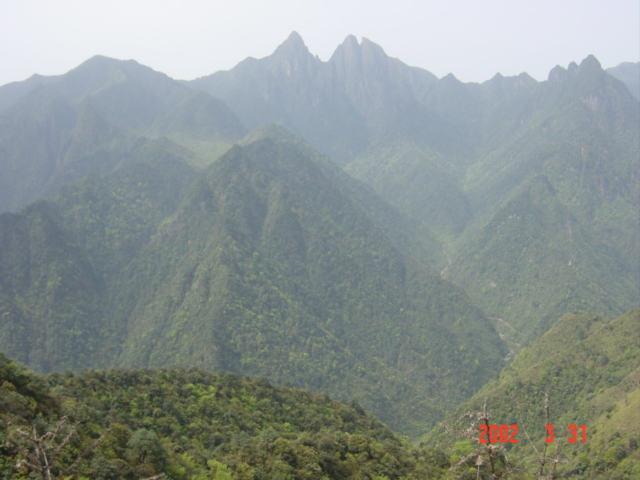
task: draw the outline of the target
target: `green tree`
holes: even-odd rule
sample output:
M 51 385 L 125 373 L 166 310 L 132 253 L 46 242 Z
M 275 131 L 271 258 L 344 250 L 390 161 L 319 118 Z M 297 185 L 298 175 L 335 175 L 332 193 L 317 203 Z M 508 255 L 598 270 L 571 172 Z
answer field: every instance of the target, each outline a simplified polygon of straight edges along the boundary
M 167 452 L 163 447 L 155 432 L 143 428 L 135 431 L 127 443 L 126 457 L 134 464 L 140 465 L 147 464 L 160 468 L 166 465 L 167 461 Z

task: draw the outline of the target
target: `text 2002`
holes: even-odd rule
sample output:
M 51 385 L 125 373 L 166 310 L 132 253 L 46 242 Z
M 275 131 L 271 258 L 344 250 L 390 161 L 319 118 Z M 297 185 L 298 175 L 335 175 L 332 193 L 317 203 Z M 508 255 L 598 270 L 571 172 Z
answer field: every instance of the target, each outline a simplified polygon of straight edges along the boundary
M 489 425 L 491 426 L 483 425 L 479 425 L 480 433 L 479 443 L 497 443 L 498 441 L 502 443 L 518 443 L 518 441 L 515 437 L 518 431 L 518 425 Z

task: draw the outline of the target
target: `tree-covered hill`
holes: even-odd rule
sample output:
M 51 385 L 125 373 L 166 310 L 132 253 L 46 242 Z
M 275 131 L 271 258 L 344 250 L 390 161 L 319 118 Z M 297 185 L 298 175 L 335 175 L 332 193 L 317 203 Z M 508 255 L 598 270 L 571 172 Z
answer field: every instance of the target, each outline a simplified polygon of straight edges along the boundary
M 338 179 L 318 166 L 285 139 L 267 137 L 229 151 L 198 180 L 176 214 L 162 225 L 155 238 L 124 271 L 121 281 L 122 295 L 118 303 L 129 310 L 118 310 L 116 316 L 128 319 L 121 358 L 123 365 L 147 366 L 194 365 L 210 369 L 224 369 L 271 378 L 348 397 L 356 396 L 385 421 L 404 432 L 412 422 L 421 423 L 435 417 L 439 408 L 473 392 L 498 369 L 505 349 L 485 317 L 468 300 L 462 291 L 441 280 L 437 274 L 406 258 L 342 190 Z
M 513 461 L 512 466 L 518 471 L 530 469 L 545 452 L 546 424 L 554 425 L 555 440 L 546 450 L 550 469 L 553 461 L 559 460 L 557 473 L 575 478 L 632 479 L 640 475 L 640 310 L 636 309 L 614 320 L 588 313 L 578 312 L 565 315 L 540 338 L 524 349 L 511 365 L 502 372 L 499 379 L 490 382 L 470 400 L 461 405 L 441 423 L 461 430 L 470 427 L 472 419 L 464 416 L 465 412 L 482 412 L 486 401 L 491 425 L 518 425 L 517 443 L 498 443 L 506 448 Z M 443 428 L 436 428 L 422 440 L 427 444 L 445 446 L 458 442 L 457 451 L 468 451 L 477 446 L 480 433 L 476 424 L 471 442 L 453 433 L 445 434 Z M 585 426 L 587 440 L 583 444 L 582 429 L 576 443 L 570 443 L 570 425 Z M 550 412 L 549 423 L 545 417 L 546 393 Z
M 502 333 L 510 337 L 515 343 L 527 343 L 538 337 L 566 312 L 575 310 L 598 311 L 609 316 L 618 315 L 637 303 L 637 282 L 635 278 L 635 265 L 623 262 L 621 253 L 602 247 L 593 231 L 586 227 L 559 198 L 548 177 L 541 175 L 532 179 L 520 192 L 495 214 L 492 220 L 464 244 L 459 249 L 446 273 L 448 278 L 464 286 L 465 290 L 488 315 L 494 318 Z
M 32 374 L 0 353 L 0 479 L 27 478 L 28 469 L 15 467 L 25 459 L 38 468 L 42 459 L 31 460 L 22 452 L 33 453 L 37 442 L 30 443 L 19 431 L 40 437 L 50 431 L 58 434 L 40 445 L 52 445 L 47 452 L 52 478 L 76 478 L 137 480 L 163 474 L 168 479 L 228 480 L 291 479 L 344 479 L 348 478 L 401 479 L 446 478 L 447 461 L 440 453 L 414 449 L 355 403 L 348 405 L 331 400 L 328 396 L 270 384 L 266 379 L 254 380 L 230 374 L 213 374 L 196 369 L 182 370 L 114 370 L 59 374 L 42 377 Z M 68 435 L 69 440 L 53 459 L 56 448 L 64 443 Z M 71 471 L 65 472 L 77 459 L 77 464 Z
M 573 63 L 567 70 L 557 67 L 532 99 L 529 120 L 511 140 L 471 167 L 467 175 L 467 193 L 476 209 L 475 219 L 456 243 L 447 277 L 464 287 L 489 315 L 505 320 L 524 333 L 523 341 L 527 342 L 548 327 L 552 320 L 573 309 L 597 311 L 613 317 L 639 305 L 640 265 L 637 253 L 640 246 L 637 203 L 640 187 L 638 168 L 640 122 L 638 104 L 625 87 L 604 72 L 594 57 L 588 57 L 579 66 Z
M 77 369 L 100 365 L 113 358 L 114 328 L 104 323 L 112 302 L 110 292 L 120 272 L 149 240 L 160 222 L 175 210 L 195 176 L 195 171 L 183 161 L 183 151 L 166 141 L 139 142 L 124 165 L 105 177 L 89 176 L 79 183 L 64 188 L 54 202 L 38 201 L 18 213 L 0 214 L 0 344 L 9 355 L 39 371 Z

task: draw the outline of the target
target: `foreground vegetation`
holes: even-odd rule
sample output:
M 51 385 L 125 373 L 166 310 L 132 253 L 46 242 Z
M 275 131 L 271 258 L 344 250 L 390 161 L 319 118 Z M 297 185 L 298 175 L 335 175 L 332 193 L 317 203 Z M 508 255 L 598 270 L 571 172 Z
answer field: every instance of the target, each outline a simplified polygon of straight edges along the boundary
M 589 478 L 607 480 L 632 480 L 640 474 L 640 321 L 640 308 L 614 320 L 580 311 L 563 317 L 541 338 L 523 350 L 513 363 L 469 401 L 462 404 L 415 447 L 365 411 L 355 400 L 345 404 L 319 394 L 226 373 L 215 374 L 196 369 L 91 370 L 37 376 L 0 353 L 0 479 L 40 478 L 115 479 L 274 479 L 478 479 Z M 488 435 L 481 436 L 485 424 Z
M 42 377 L 29 372 L 2 355 L 0 359 L 0 450 L 0 478 L 28 478 L 29 469 L 15 466 L 27 457 L 20 454 L 21 449 L 32 450 L 34 445 L 18 432 L 31 433 L 32 425 L 38 437 L 55 430 L 60 419 L 67 419 L 52 442 L 54 447 L 61 444 L 74 424 L 78 428 L 50 468 L 54 478 L 72 478 L 61 474 L 89 447 L 94 446 L 69 474 L 75 478 L 108 479 L 135 479 L 152 477 L 162 474 L 171 479 L 342 479 L 350 478 L 391 479 L 445 478 L 448 459 L 442 454 L 413 448 L 353 402 L 348 405 L 331 400 L 328 396 L 285 387 L 275 387 L 265 380 L 252 380 L 229 374 L 212 374 L 197 370 L 116 370 L 58 374 Z
M 552 467 L 560 478 L 568 477 L 614 479 L 635 479 L 640 475 L 640 308 L 613 320 L 597 315 L 581 312 L 564 315 L 546 334 L 526 348 L 495 381 L 490 382 L 467 402 L 462 404 L 441 423 L 445 428 L 436 428 L 421 440 L 426 445 L 437 445 L 447 451 L 455 449 L 454 463 L 468 455 L 470 461 L 477 458 L 479 433 L 476 426 L 471 436 L 449 434 L 445 432 L 462 432 L 478 419 L 476 412 L 488 411 L 490 425 L 518 425 L 517 442 L 499 443 L 504 454 L 510 459 L 509 466 L 515 472 L 529 470 L 543 457 L 547 458 L 548 470 Z M 554 425 L 554 442 L 546 443 L 549 435 L 546 425 Z M 576 426 L 577 441 L 572 442 L 571 424 Z M 584 438 L 580 429 L 584 425 Z

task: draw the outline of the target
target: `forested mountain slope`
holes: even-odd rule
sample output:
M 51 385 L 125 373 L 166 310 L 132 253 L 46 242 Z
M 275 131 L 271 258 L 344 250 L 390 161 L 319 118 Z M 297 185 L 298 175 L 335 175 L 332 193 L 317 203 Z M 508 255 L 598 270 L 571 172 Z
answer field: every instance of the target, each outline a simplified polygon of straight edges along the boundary
M 18 85 L 12 84 L 0 87 L 6 98 L 6 106 L 0 110 L 0 211 L 15 210 L 39 198 L 49 198 L 63 185 L 80 179 L 89 173 L 105 174 L 113 170 L 134 153 L 138 138 L 155 139 L 165 136 L 192 150 L 191 163 L 198 164 L 210 162 L 248 132 L 235 115 L 221 102 L 205 94 L 194 92 L 163 74 L 132 61 L 122 61 L 101 57 L 94 57 L 68 73 L 58 77 L 37 77 Z
M 468 195 L 477 209 L 476 220 L 456 243 L 456 251 L 446 277 L 464 286 L 489 315 L 504 319 L 523 332 L 525 342 L 536 337 L 531 332 L 542 332 L 558 316 L 575 308 L 596 311 L 615 316 L 639 304 L 640 266 L 640 239 L 637 211 L 640 182 L 638 169 L 640 124 L 638 104 L 625 87 L 602 71 L 596 59 L 590 56 L 578 66 L 573 64 L 567 71 L 557 66 L 546 83 L 540 85 L 529 119 L 530 124 L 503 147 L 480 160 L 467 173 Z
M 344 166 L 352 176 L 365 182 L 414 222 L 389 228 L 391 218 L 376 222 L 423 263 L 437 264 L 445 277 L 462 286 L 491 316 L 515 327 L 520 342 L 529 342 L 561 314 L 578 307 L 615 316 L 638 305 L 640 231 L 637 219 L 639 136 L 638 102 L 621 82 L 603 71 L 595 57 L 553 69 L 546 82 L 538 82 L 525 74 L 508 78 L 498 75 L 483 84 L 464 84 L 451 75 L 438 79 L 426 71 L 388 57 L 376 43 L 349 36 L 326 63 L 311 54 L 295 31 L 271 56 L 261 59 L 249 58 L 231 70 L 181 84 L 136 63 L 95 57 L 62 77 L 39 77 L 0 87 L 0 209 L 14 209 L 55 193 L 62 185 L 82 178 L 88 173 L 106 174 L 135 152 L 137 142 L 165 136 L 190 151 L 182 155 L 191 165 L 208 165 L 246 132 L 241 122 L 254 128 L 266 121 L 285 125 Z M 518 254 L 511 248 L 515 242 L 494 230 L 503 212 L 512 210 L 527 189 L 542 174 L 553 190 L 558 218 L 547 217 L 542 227 L 524 225 L 536 216 L 519 212 L 524 230 L 537 229 L 534 239 L 516 228 L 512 234 L 524 241 Z M 523 259 L 536 257 L 536 278 L 523 267 Z M 571 238 L 561 246 L 563 266 L 553 244 L 567 232 Z M 494 255 L 503 249 L 512 252 L 508 259 Z M 554 298 L 548 301 L 545 291 L 553 284 Z M 222 99 L 238 116 L 204 91 Z M 583 232 L 572 239 L 573 230 Z
M 2 349 L 17 359 L 40 371 L 78 369 L 112 363 L 114 356 L 114 327 L 105 324 L 106 315 L 112 308 L 111 290 L 122 270 L 149 240 L 160 222 L 176 208 L 195 176 L 195 171 L 179 156 L 183 152 L 167 141 L 148 141 L 137 146 L 123 166 L 105 177 L 90 176 L 78 183 L 64 188 L 53 203 L 39 201 L 18 213 L 0 214 L 0 342 Z
M 251 480 L 280 478 L 337 479 L 360 477 L 398 479 L 446 478 L 446 459 L 436 453 L 412 448 L 355 403 L 348 405 L 331 400 L 328 396 L 270 384 L 266 379 L 253 380 L 229 374 L 214 374 L 196 369 L 182 370 L 117 370 L 56 374 L 46 377 L 36 376 L 0 354 L 0 478 L 22 478 L 28 469 L 15 467 L 23 459 L 40 467 L 42 459 L 27 459 L 19 450 L 33 451 L 34 446 L 18 434 L 19 430 L 31 433 L 34 426 L 37 437 L 57 429 L 57 435 L 47 441 L 49 446 L 50 473 L 55 477 L 71 475 L 100 480 L 122 479 L 131 480 L 163 474 L 170 479 L 224 479 Z M 70 440 L 55 458 L 53 452 L 68 436 Z M 77 465 L 65 473 L 77 459 Z
M 539 336 L 566 312 L 578 310 L 597 311 L 610 316 L 618 315 L 627 307 L 637 304 L 638 288 L 637 272 L 634 263 L 625 263 L 623 255 L 602 243 L 595 233 L 584 225 L 559 198 L 559 194 L 546 176 L 542 175 L 533 178 L 476 233 L 462 243 L 446 273 L 446 277 L 460 283 L 480 307 L 500 325 L 501 332 L 516 343 L 525 343 Z
M 519 459 L 512 466 L 517 470 L 524 469 L 543 454 L 546 435 L 545 396 L 548 392 L 549 424 L 554 425 L 555 440 L 545 451 L 551 461 L 560 460 L 557 473 L 580 478 L 635 478 L 640 472 L 640 349 L 640 308 L 613 320 L 581 311 L 565 315 L 540 338 L 524 349 L 511 365 L 502 372 L 499 379 L 490 382 L 470 400 L 462 404 L 441 423 L 463 429 L 469 427 L 471 419 L 463 416 L 466 412 L 482 412 L 485 404 L 491 417 L 489 423 L 497 425 L 518 425 L 517 442 L 498 443 L 507 449 L 512 459 Z M 465 442 L 464 437 L 445 433 L 442 428 L 436 428 L 422 440 L 428 444 L 451 445 L 455 442 Z M 585 426 L 586 439 L 585 443 L 580 429 L 577 442 L 571 443 L 567 439 L 572 437 L 568 425 Z M 467 449 L 478 445 L 479 431 L 475 426 L 473 440 L 468 442 Z M 460 443 L 457 450 L 465 450 Z
M 126 294 L 132 298 L 131 311 L 120 316 L 131 319 L 121 360 L 127 365 L 192 365 L 245 372 L 348 396 L 357 396 L 392 426 L 402 418 L 432 418 L 429 398 L 458 398 L 478 387 L 499 365 L 502 346 L 484 316 L 468 302 L 463 292 L 442 281 L 437 274 L 407 259 L 384 237 L 356 204 L 340 191 L 340 184 L 285 140 L 266 137 L 243 147 L 236 147 L 208 169 L 206 177 L 200 179 L 175 216 L 161 228 L 155 239 L 130 266 L 130 279 Z M 422 412 L 407 410 L 406 399 L 415 398 Z M 140 346 L 139 338 L 155 338 L 155 342 Z M 376 405 L 385 405 L 386 414 L 376 409 Z
M 104 307 L 100 277 L 86 252 L 73 243 L 72 237 L 63 229 L 58 213 L 52 205 L 40 201 L 24 210 L 21 214 L 7 213 L 0 215 L 0 310 L 1 314 L 0 343 L 10 353 L 40 369 L 46 369 L 50 365 L 60 368 L 78 368 L 93 363 L 93 356 L 100 338 L 100 327 L 96 319 L 101 317 Z

